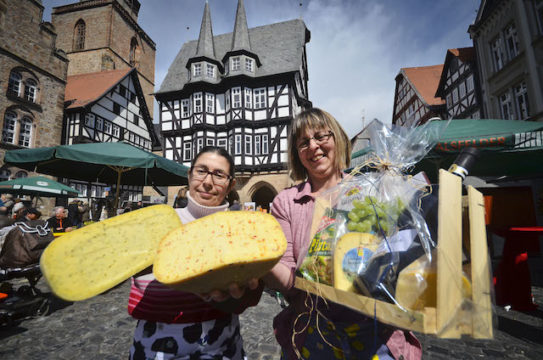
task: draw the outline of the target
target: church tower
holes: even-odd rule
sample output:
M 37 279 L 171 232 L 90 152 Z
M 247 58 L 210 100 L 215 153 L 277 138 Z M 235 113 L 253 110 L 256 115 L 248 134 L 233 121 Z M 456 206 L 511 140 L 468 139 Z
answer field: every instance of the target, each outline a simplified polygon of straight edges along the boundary
M 57 47 L 65 51 L 69 59 L 68 76 L 123 69 L 136 68 L 147 106 L 151 115 L 153 114 L 153 98 L 151 94 L 154 92 L 155 62 L 156 45 L 153 41 L 137 23 L 140 6 L 139 0 L 82 0 L 71 4 L 53 8 L 52 17 L 52 22 L 57 33 Z

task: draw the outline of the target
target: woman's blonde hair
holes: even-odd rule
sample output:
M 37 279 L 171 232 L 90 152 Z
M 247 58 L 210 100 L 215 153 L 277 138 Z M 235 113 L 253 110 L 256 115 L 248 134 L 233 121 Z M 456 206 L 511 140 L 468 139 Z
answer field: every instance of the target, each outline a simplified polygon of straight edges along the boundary
M 335 167 L 340 171 L 349 167 L 351 158 L 351 144 L 347 135 L 339 123 L 332 115 L 325 111 L 318 108 L 311 108 L 301 112 L 293 119 L 288 139 L 288 162 L 290 177 L 295 181 L 307 179 L 307 172 L 299 157 L 297 146 L 297 140 L 304 134 L 307 129 L 312 129 L 317 130 L 329 128 L 332 132 L 334 137 L 336 154 L 335 159 Z

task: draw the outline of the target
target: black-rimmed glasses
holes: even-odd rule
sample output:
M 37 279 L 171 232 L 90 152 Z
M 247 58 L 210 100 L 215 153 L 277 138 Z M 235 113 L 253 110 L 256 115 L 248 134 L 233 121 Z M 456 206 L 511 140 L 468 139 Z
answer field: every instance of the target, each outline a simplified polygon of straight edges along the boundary
M 211 171 L 205 168 L 197 167 L 192 170 L 192 175 L 195 180 L 202 181 L 206 178 L 208 174 L 211 175 L 212 180 L 214 184 L 219 185 L 225 185 L 233 177 L 219 170 Z
M 298 146 L 299 151 L 300 150 L 304 150 L 308 148 L 309 148 L 310 142 L 311 140 L 315 140 L 316 145 L 321 145 L 325 143 L 334 135 L 332 131 L 328 131 L 328 133 L 318 133 L 316 134 L 312 137 L 304 139 Z

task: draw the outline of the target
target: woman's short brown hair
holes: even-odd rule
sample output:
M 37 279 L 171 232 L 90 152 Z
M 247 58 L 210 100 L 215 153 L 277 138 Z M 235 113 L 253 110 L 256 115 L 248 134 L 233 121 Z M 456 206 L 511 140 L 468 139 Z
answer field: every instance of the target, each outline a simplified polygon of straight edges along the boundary
M 294 181 L 307 179 L 307 172 L 302 164 L 298 154 L 297 144 L 297 140 L 305 133 L 306 129 L 313 129 L 318 130 L 328 128 L 332 131 L 334 137 L 336 153 L 335 161 L 335 165 L 338 171 L 340 171 L 349 167 L 351 158 L 351 144 L 347 135 L 339 123 L 332 115 L 325 111 L 318 108 L 311 108 L 301 112 L 293 119 L 288 139 L 288 163 L 290 176 Z

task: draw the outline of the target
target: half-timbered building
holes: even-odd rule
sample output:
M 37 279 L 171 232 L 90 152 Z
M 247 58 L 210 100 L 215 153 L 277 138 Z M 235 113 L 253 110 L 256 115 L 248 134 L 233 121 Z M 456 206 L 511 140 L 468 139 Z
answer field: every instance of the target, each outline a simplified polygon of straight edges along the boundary
M 421 125 L 433 117 L 437 117 L 446 118 L 445 109 L 445 101 L 439 97 L 435 96 L 444 65 L 434 65 L 432 66 L 402 68 L 399 73 L 395 78 L 396 82 L 392 123 L 396 125 L 411 126 Z
M 132 68 L 69 76 L 67 81 L 65 99 L 65 123 L 63 127 L 63 144 L 71 144 L 93 142 L 114 142 L 123 141 L 148 151 L 160 150 L 160 142 L 155 132 L 151 117 L 139 81 L 136 69 Z M 96 198 L 103 197 L 108 184 L 93 184 L 89 187 L 87 183 L 70 180 L 71 185 L 82 192 L 84 196 Z M 130 186 L 122 189 L 128 199 L 133 201 L 140 200 L 140 195 L 143 187 Z
M 484 117 L 514 120 L 522 120 L 543 121 L 543 1 L 487 0 L 481 2 L 475 21 L 468 29 L 476 50 L 479 68 L 482 108 Z
M 475 52 L 473 47 L 448 49 L 445 60 L 441 77 L 435 96 L 446 100 L 446 118 L 461 119 L 472 118 L 477 119 L 481 118 L 480 105 L 480 94 Z
M 302 20 L 293 20 L 248 29 L 243 0 L 239 0 L 233 33 L 213 36 L 209 6 L 206 2 L 198 39 L 184 44 L 168 71 L 159 91 L 155 95 L 160 107 L 160 121 L 164 144 L 164 157 L 188 165 L 199 150 L 208 145 L 213 145 L 225 148 L 233 155 L 237 171 L 238 183 L 234 197 L 243 201 L 253 201 L 266 209 L 276 193 L 290 184 L 286 173 L 288 128 L 293 118 L 301 109 L 310 105 L 307 88 L 307 66 L 305 44 L 310 40 L 310 33 Z

